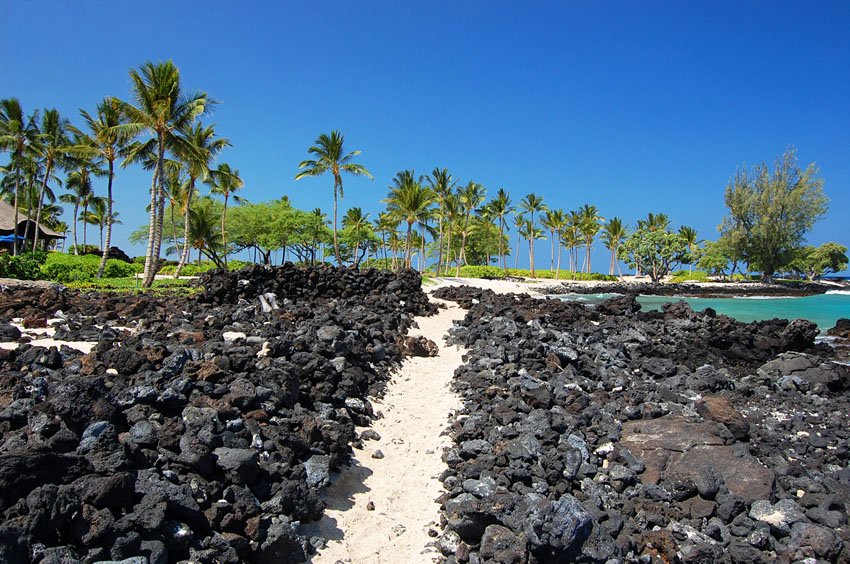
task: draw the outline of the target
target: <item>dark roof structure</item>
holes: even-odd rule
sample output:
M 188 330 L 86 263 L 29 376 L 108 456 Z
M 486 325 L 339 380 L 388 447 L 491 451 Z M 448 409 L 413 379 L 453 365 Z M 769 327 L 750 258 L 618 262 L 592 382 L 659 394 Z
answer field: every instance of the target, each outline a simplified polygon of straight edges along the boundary
M 0 235 L 12 235 L 15 231 L 15 207 L 0 199 Z M 65 238 L 65 235 L 57 232 L 42 224 L 38 226 L 40 233 L 40 238 L 49 239 Z M 30 219 L 25 213 L 18 211 L 18 227 L 17 232 L 19 235 L 23 233 L 26 221 L 29 221 L 35 224 L 35 220 Z

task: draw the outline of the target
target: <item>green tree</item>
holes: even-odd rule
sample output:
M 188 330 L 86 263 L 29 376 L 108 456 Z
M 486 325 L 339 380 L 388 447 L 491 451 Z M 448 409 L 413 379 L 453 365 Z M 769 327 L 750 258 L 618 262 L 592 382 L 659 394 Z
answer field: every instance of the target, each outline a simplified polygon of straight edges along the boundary
M 609 269 L 609 275 L 614 275 L 615 265 L 619 274 L 621 274 L 619 264 L 617 258 L 620 246 L 626 236 L 626 228 L 622 221 L 619 217 L 614 217 L 605 224 L 602 239 L 606 249 L 611 250 L 611 259 Z
M 42 115 L 40 131 L 35 149 L 42 160 L 44 169 L 42 184 L 39 192 L 35 222 L 36 226 L 41 224 L 45 194 L 48 189 L 48 182 L 51 178 L 55 168 L 62 170 L 66 169 L 70 164 L 70 158 L 72 147 L 71 141 L 68 135 L 70 123 L 67 119 L 61 117 L 57 109 L 46 109 Z M 37 248 L 40 232 L 39 228 L 34 227 L 33 250 Z
M 687 226 L 681 226 L 678 233 L 683 237 L 687 245 L 688 252 L 691 257 L 695 257 L 695 251 L 698 245 L 697 236 L 697 232 L 694 228 Z M 689 271 L 693 272 L 693 266 L 694 260 L 688 260 L 689 267 Z
M 620 248 L 620 258 L 624 259 L 630 267 L 635 268 L 639 267 L 649 274 L 653 283 L 657 283 L 670 272 L 675 264 L 680 263 L 687 258 L 687 244 L 682 236 L 667 229 L 653 229 L 647 226 L 643 225 L 630 235 L 626 239 Z
M 711 275 L 726 277 L 726 269 L 728 268 L 730 260 L 729 255 L 729 250 L 726 245 L 726 242 L 722 238 L 717 241 L 706 241 L 697 259 L 697 266 Z
M 483 202 L 486 194 L 484 187 L 478 183 L 471 181 L 458 192 L 458 200 L 463 211 L 463 225 L 461 233 L 461 245 L 455 275 L 459 277 L 461 264 L 468 264 L 466 253 L 466 242 L 468 235 L 469 227 L 472 214 Z
M 834 242 L 828 242 L 818 247 L 808 246 L 798 249 L 796 257 L 789 266 L 792 272 L 799 273 L 812 280 L 827 274 L 839 272 L 846 269 L 848 265 L 847 247 Z
M 8 98 L 0 100 L 0 150 L 8 151 L 12 157 L 9 169 L 14 178 L 14 196 L 13 200 L 14 214 L 14 222 L 16 229 L 19 222 L 20 183 L 24 173 L 25 162 L 37 141 L 38 131 L 38 111 L 26 117 L 18 98 Z M 18 255 L 18 239 L 13 237 L 13 255 Z
M 537 226 L 530 218 L 522 225 L 521 232 L 522 236 L 527 240 L 529 247 L 530 273 L 532 278 L 536 278 L 534 248 L 534 244 L 537 239 L 545 239 L 542 229 Z
M 507 263 L 504 240 L 505 240 L 505 233 L 507 226 L 506 216 L 514 211 L 509 193 L 504 188 L 500 188 L 492 202 L 492 211 L 498 220 L 499 232 L 499 253 L 500 263 L 505 271 L 507 271 Z
M 338 199 L 344 198 L 342 176 L 342 172 L 357 176 L 365 176 L 373 180 L 372 174 L 362 165 L 353 162 L 354 157 L 360 154 L 360 149 L 345 153 L 343 133 L 335 129 L 329 134 L 321 134 L 317 139 L 314 146 L 309 147 L 307 152 L 315 158 L 301 161 L 298 166 L 303 171 L 296 175 L 295 180 L 310 176 L 320 176 L 329 171 L 334 179 L 334 189 L 333 236 L 335 257 L 338 265 L 341 265 L 337 229 L 338 221 Z
M 182 214 L 184 218 L 184 243 L 179 262 L 174 275 L 175 279 L 179 277 L 184 266 L 189 260 L 189 245 L 185 243 L 189 238 L 189 223 L 186 219 L 190 209 L 191 203 L 197 192 L 196 184 L 197 180 L 207 181 L 210 174 L 210 167 L 214 158 L 226 147 L 231 145 L 228 139 L 216 137 L 213 125 L 206 126 L 200 123 L 184 125 L 179 132 L 182 142 L 177 147 L 178 156 L 186 166 L 187 179 L 187 185 L 182 192 L 184 198 L 180 201 Z
M 438 240 L 437 247 L 438 251 L 436 271 L 439 275 L 443 262 L 444 234 L 444 223 L 446 215 L 445 204 L 447 198 L 450 197 L 458 182 L 453 177 L 446 168 L 435 167 L 431 173 L 425 177 L 425 181 L 433 193 L 438 206 L 437 218 L 438 220 Z
M 543 228 L 548 229 L 550 234 L 550 245 L 551 249 L 550 260 L 550 270 L 556 270 L 556 279 L 558 272 L 555 268 L 555 257 L 557 248 L 558 262 L 558 271 L 560 268 L 561 242 L 560 233 L 566 220 L 565 214 L 563 210 L 550 210 L 545 212 L 541 221 Z
M 211 193 L 221 195 L 224 199 L 221 218 L 221 235 L 222 241 L 221 246 L 225 268 L 227 264 L 226 216 L 229 198 L 233 196 L 235 201 L 239 202 L 241 199 L 234 193 L 244 187 L 244 182 L 240 176 L 238 170 L 231 168 L 229 164 L 221 163 L 216 169 L 209 172 L 208 182 L 211 188 Z
M 116 103 L 127 121 L 115 128 L 127 135 L 138 135 L 146 132 L 151 136 L 155 152 L 155 167 L 151 190 L 149 235 L 146 256 L 143 286 L 148 288 L 152 285 L 159 263 L 165 201 L 164 189 L 165 175 L 163 168 L 167 152 L 182 144 L 178 131 L 188 126 L 208 111 L 212 104 L 205 93 L 184 94 L 182 88 L 179 69 L 170 61 L 157 63 L 147 62 L 138 69 L 130 71 L 132 103 L 116 99 Z
M 430 205 L 434 202 L 435 196 L 431 189 L 422 185 L 415 177 L 414 170 L 405 170 L 397 173 L 393 180 L 388 197 L 385 201 L 390 212 L 394 214 L 402 221 L 407 223 L 404 264 L 407 269 L 411 267 L 413 250 L 412 233 L 413 225 L 425 216 Z
M 744 256 L 748 263 L 762 273 L 763 281 L 772 282 L 774 273 L 790 264 L 804 240 L 806 234 L 827 211 L 828 200 L 823 191 L 823 181 L 815 164 L 811 163 L 804 171 L 797 164 L 796 149 L 790 148 L 776 160 L 772 169 L 763 163 L 749 172 L 745 165 L 739 169 L 725 189 L 725 203 L 729 211 L 720 227 L 721 233 L 740 232 L 743 237 Z
M 361 208 L 357 207 L 348 209 L 342 221 L 342 228 L 340 236 L 343 250 L 349 255 L 355 269 L 358 268 L 361 262 L 370 249 L 376 246 L 378 239 L 372 228 L 372 224 L 368 218 L 369 214 L 364 214 Z
M 604 218 L 599 214 L 599 210 L 593 205 L 585 204 L 578 209 L 579 221 L 579 230 L 584 240 L 585 246 L 585 272 L 591 273 L 591 248 L 595 237 L 603 226 Z
M 71 130 L 78 134 L 79 143 L 76 150 L 84 152 L 81 156 L 93 158 L 106 163 L 107 173 L 107 194 L 106 227 L 105 238 L 103 242 L 101 259 L 98 269 L 97 277 L 102 278 L 105 269 L 112 238 L 113 210 L 113 185 L 115 174 L 115 160 L 127 150 L 129 140 L 126 132 L 119 131 L 118 126 L 123 123 L 123 118 L 116 100 L 112 98 L 106 98 L 98 104 L 94 116 L 83 110 L 79 111 L 89 132 L 85 133 L 72 126 Z

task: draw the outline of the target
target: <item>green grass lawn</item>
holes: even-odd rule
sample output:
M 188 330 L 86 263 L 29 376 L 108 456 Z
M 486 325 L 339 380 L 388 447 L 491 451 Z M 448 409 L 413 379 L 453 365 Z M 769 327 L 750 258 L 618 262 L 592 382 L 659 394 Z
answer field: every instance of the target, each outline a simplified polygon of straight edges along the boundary
M 134 277 L 120 277 L 68 282 L 65 286 L 72 289 L 132 293 L 142 293 L 190 295 L 200 291 L 200 287 L 191 285 L 192 280 L 178 279 L 156 279 L 150 289 L 142 288 L 142 279 Z

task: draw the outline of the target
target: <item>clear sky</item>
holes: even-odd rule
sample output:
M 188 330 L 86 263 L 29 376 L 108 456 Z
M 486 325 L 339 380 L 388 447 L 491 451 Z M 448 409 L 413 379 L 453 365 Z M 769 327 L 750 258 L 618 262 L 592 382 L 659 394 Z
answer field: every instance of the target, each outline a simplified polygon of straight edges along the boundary
M 516 201 L 529 192 L 540 194 L 549 205 L 568 210 L 595 203 L 604 217 L 620 216 L 630 225 L 650 212 L 666 212 L 676 225 L 693 225 L 701 238 L 714 238 L 724 212 L 723 189 L 738 165 L 773 160 L 789 145 L 798 146 L 801 165 L 817 162 L 831 201 L 828 215 L 809 236 L 810 243 L 849 242 L 847 225 L 850 200 L 850 7 L 847 1 L 577 2 L 440 1 L 414 2 L 164 2 L 66 1 L 0 3 L 0 97 L 18 97 L 26 110 L 54 106 L 78 123 L 78 108 L 92 109 L 106 95 L 129 98 L 128 71 L 147 61 L 174 60 L 188 89 L 204 91 L 221 103 L 210 119 L 233 144 L 220 158 L 239 170 L 246 183 L 243 195 L 253 202 L 288 195 L 298 207 L 331 209 L 331 179 L 292 180 L 308 148 L 320 133 L 342 129 L 349 149 L 362 149 L 361 162 L 371 170 L 376 180 L 346 178 L 343 208 L 357 205 L 376 215 L 393 174 L 405 168 L 425 174 L 436 166 L 447 167 L 458 179 L 480 181 L 491 195 L 504 186 Z M 149 175 L 129 168 L 116 176 L 116 205 L 124 224 L 116 227 L 116 243 L 133 255 L 144 251 L 127 243 L 128 232 L 144 223 Z M 594 255 L 595 270 L 607 269 L 607 253 L 599 246 Z M 548 264 L 548 241 L 537 252 Z

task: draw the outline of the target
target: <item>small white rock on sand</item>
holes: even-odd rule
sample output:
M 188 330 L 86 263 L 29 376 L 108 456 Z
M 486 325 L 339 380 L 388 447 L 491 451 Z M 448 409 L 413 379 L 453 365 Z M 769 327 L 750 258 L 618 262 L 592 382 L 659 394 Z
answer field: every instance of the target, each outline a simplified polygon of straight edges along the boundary
M 443 302 L 448 306 L 435 316 L 416 318 L 419 329 L 412 329 L 410 335 L 424 335 L 440 346 L 438 356 L 428 358 L 416 357 L 406 359 L 387 387 L 387 392 L 382 400 L 373 400 L 374 410 L 383 412 L 384 417 L 375 421 L 372 427 L 382 438 L 378 441 L 365 441 L 365 450 L 355 450 L 353 464 L 345 468 L 326 491 L 327 508 L 321 521 L 310 526 L 311 532 L 329 539 L 328 545 L 313 558 L 313 563 L 334 563 L 338 562 L 367 563 L 426 562 L 438 559 L 439 553 L 428 544 L 436 540 L 428 535 L 428 529 L 438 531 L 439 507 L 435 500 L 443 490 L 438 477 L 446 467 L 441 459 L 443 448 L 451 445 L 450 437 L 442 434 L 449 424 L 449 416 L 460 407 L 460 399 L 448 388 L 455 369 L 462 364 L 463 350 L 446 345 L 443 339 L 455 320 L 462 319 L 466 312 L 453 303 Z M 378 449 L 385 455 L 380 459 L 371 458 Z

